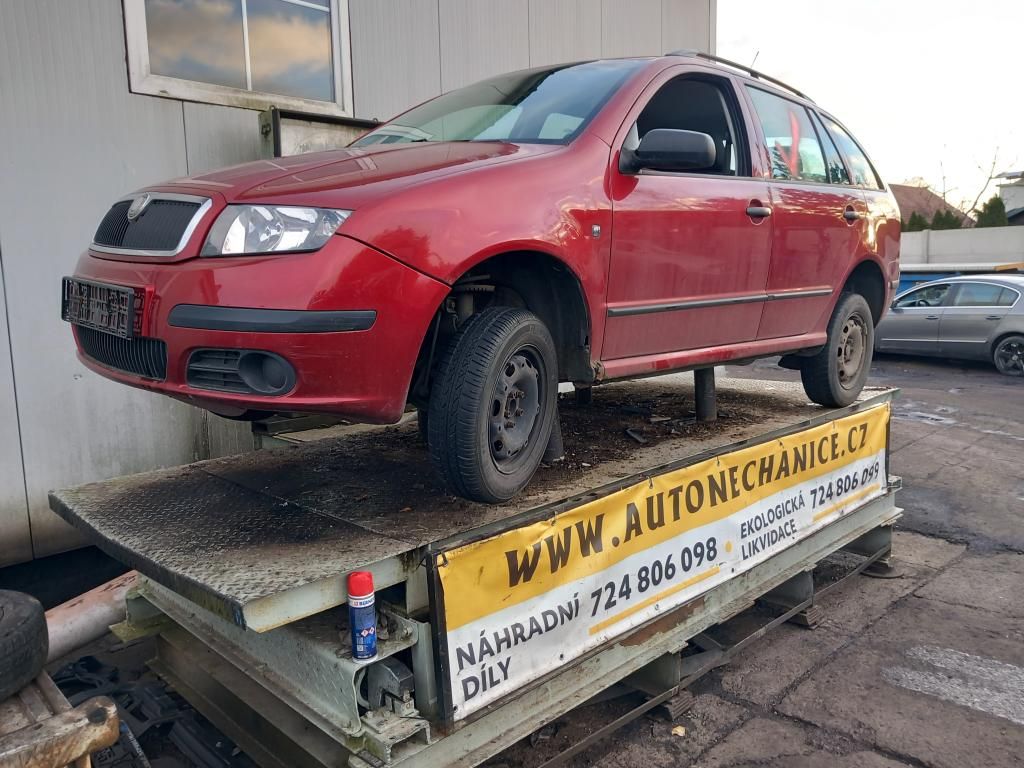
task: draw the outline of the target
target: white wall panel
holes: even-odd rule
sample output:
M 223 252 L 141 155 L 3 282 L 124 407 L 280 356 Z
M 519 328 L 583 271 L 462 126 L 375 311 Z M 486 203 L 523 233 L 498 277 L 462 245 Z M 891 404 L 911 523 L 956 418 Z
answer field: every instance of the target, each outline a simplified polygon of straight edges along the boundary
M 537 66 L 599 58 L 601 57 L 602 0 L 529 0 L 530 66 Z
M 364 119 L 388 119 L 411 106 L 437 95 L 441 90 L 441 76 L 438 2 L 432 0 L 349 0 L 355 116 Z
M 441 90 L 448 91 L 497 74 L 526 68 L 530 66 L 529 39 L 528 0 L 439 0 L 440 14 Z
M 260 137 L 257 111 L 221 106 L 186 102 L 182 104 L 184 119 L 184 130 L 187 174 L 194 175 L 209 170 L 260 159 Z
M 78 544 L 78 537 L 48 510 L 46 492 L 52 488 L 192 460 L 199 412 L 171 400 L 110 382 L 86 370 L 75 358 L 69 327 L 59 320 L 59 277 L 73 271 L 77 256 L 89 242 L 99 219 L 116 197 L 141 186 L 186 173 L 182 104 L 176 101 L 133 95 L 128 91 L 120 0 L 95 0 L 70 3 L 57 0 L 3 0 L 0 10 L 0 219 L 13 358 L 35 555 L 40 556 Z
M 602 46 L 601 53 L 603 57 L 656 56 L 663 54 L 662 45 L 662 0 L 603 0 L 602 15 Z
M 3 268 L 3 240 L 0 234 L 0 566 L 26 560 L 32 557 L 30 529 L 22 468 L 20 441 L 9 342 L 4 295 Z
M 662 52 L 668 52 L 681 49 L 696 50 L 706 52 L 714 51 L 711 39 L 711 0 L 663 0 Z

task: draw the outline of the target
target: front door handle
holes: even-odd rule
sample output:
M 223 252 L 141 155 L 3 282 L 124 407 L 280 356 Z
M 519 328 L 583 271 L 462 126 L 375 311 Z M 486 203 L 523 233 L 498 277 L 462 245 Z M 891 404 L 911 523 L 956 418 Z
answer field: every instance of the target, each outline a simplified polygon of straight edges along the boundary
M 748 216 L 755 218 L 764 218 L 770 216 L 772 212 L 772 208 L 765 206 L 752 204 L 747 207 L 746 212 Z
M 843 215 L 844 219 L 851 222 L 856 221 L 862 218 L 862 214 L 854 209 L 852 206 L 845 208 Z
M 936 315 L 929 315 L 924 319 L 931 320 L 938 320 L 940 316 Z

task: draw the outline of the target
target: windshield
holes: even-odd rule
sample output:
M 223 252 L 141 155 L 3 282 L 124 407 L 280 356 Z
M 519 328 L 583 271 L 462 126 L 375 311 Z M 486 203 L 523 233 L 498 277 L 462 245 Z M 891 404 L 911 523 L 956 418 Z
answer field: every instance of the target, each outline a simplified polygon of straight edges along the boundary
M 646 62 L 639 60 L 616 60 L 550 67 L 502 75 L 440 96 L 413 109 L 355 141 L 351 146 L 430 141 L 499 141 L 566 144 L 578 135 L 625 80 Z

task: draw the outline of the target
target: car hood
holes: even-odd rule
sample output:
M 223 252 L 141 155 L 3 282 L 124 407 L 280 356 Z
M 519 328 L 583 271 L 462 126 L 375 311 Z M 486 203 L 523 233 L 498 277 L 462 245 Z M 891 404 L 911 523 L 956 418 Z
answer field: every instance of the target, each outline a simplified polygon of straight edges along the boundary
M 383 145 L 344 149 L 257 161 L 175 180 L 159 188 L 179 187 L 219 194 L 228 202 L 279 202 L 353 208 L 401 188 L 451 174 L 556 150 L 560 145 L 516 144 L 505 142 L 427 142 Z

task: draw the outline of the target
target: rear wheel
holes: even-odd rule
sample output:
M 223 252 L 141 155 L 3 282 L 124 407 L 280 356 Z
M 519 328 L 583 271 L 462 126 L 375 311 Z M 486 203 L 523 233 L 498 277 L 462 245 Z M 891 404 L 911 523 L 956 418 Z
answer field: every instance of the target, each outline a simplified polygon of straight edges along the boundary
M 541 461 L 557 414 L 557 362 L 553 339 L 544 324 L 528 310 L 492 306 L 467 320 L 447 346 L 431 391 L 427 427 L 429 450 L 444 482 L 454 493 L 473 500 L 491 503 L 509 500 L 527 485 Z
M 1003 338 L 996 346 L 993 353 L 993 361 L 999 372 L 1005 375 L 1020 377 L 1024 375 L 1024 335 L 1014 334 Z
M 827 343 L 817 354 L 802 361 L 801 378 L 806 394 L 813 402 L 829 407 L 846 406 L 855 401 L 865 384 L 871 364 L 874 344 L 874 326 L 870 308 L 861 294 L 845 293 L 841 297 L 829 322 Z

